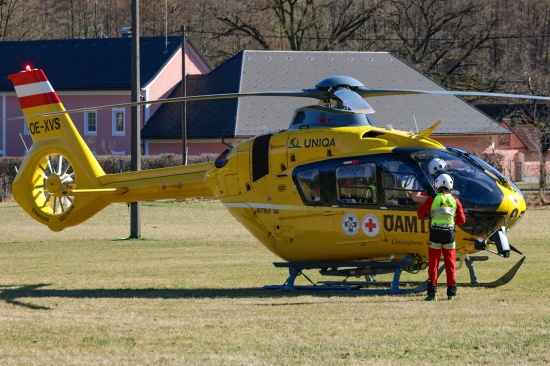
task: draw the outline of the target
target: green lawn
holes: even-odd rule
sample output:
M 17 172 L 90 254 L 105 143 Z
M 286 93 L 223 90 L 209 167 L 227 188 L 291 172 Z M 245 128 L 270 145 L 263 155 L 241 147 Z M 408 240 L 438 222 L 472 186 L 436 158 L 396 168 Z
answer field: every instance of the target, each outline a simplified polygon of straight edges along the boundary
M 527 256 L 525 263 L 511 283 L 496 289 L 460 288 L 458 301 L 423 302 L 424 294 L 397 296 L 364 296 L 292 293 L 262 290 L 262 285 L 283 283 L 288 273 L 271 265 L 278 259 L 251 236 L 217 202 L 189 203 L 164 202 L 144 204 L 142 210 L 142 240 L 121 240 L 129 234 L 129 209 L 124 205 L 113 205 L 82 225 L 57 233 L 37 224 L 14 204 L 0 203 L 0 365 L 275 365 L 458 364 L 550 364 L 550 258 L 550 227 L 545 224 L 550 211 L 532 209 L 510 234 L 510 242 Z M 508 260 L 491 255 L 491 261 L 477 264 L 478 274 L 488 281 L 498 278 L 521 257 L 515 254 Z M 462 280 L 469 278 L 465 269 L 458 273 Z M 417 279 L 426 279 L 423 271 Z

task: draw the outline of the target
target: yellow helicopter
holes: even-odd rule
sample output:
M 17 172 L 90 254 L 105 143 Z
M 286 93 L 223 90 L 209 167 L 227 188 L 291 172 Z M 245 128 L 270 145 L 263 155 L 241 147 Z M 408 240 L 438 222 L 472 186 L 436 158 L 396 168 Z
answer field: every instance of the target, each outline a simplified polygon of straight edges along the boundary
M 213 162 L 192 165 L 106 175 L 72 123 L 68 113 L 87 109 L 66 111 L 42 70 L 29 69 L 8 76 L 14 84 L 33 143 L 19 170 L 12 187 L 14 199 L 35 220 L 55 231 L 80 224 L 111 203 L 206 197 L 217 197 L 235 218 L 268 249 L 284 260 L 274 266 L 288 268 L 289 276 L 284 284 L 265 288 L 304 289 L 389 294 L 424 291 L 427 281 L 417 281 L 416 287 L 404 286 L 400 279 L 402 271 L 415 273 L 427 267 L 428 220 L 417 218 L 416 211 L 422 201 L 435 194 L 430 166 L 434 161 L 443 162 L 446 172 L 454 178 L 453 194 L 460 198 L 467 215 L 467 221 L 456 233 L 457 254 L 470 270 L 470 283 L 464 285 L 495 287 L 510 282 L 526 257 L 522 257 L 501 279 L 488 283 L 478 282 L 473 262 L 489 258 L 470 255 L 485 250 L 506 259 L 512 250 L 520 254 L 508 241 L 506 233 L 525 213 L 526 203 L 520 190 L 500 172 L 468 152 L 444 146 L 429 137 L 439 123 L 422 132 L 412 133 L 376 127 L 368 115 L 374 111 L 364 97 L 419 93 L 506 96 L 543 99 L 550 98 L 519 95 L 439 91 L 369 89 L 353 78 L 342 76 L 329 77 L 310 89 L 242 94 L 195 96 L 155 101 L 159 103 L 256 96 L 279 96 L 317 98 L 320 104 L 298 108 L 288 129 L 251 138 L 229 148 Z M 317 269 L 323 275 L 344 277 L 339 281 L 324 281 L 306 286 L 297 286 L 294 282 L 297 276 L 310 269 Z M 377 282 L 373 276 L 393 272 L 393 281 Z M 120 106 L 154 103 L 148 101 Z

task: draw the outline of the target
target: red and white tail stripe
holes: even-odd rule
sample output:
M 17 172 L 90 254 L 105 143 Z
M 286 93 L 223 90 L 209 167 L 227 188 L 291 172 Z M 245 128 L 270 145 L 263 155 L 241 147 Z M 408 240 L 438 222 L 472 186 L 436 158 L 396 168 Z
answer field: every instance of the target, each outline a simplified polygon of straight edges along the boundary
M 20 71 L 20 73 L 8 75 L 8 77 L 13 83 L 23 111 L 25 115 L 27 115 L 26 110 L 37 107 L 43 107 L 48 105 L 54 108 L 54 111 L 60 111 L 64 110 L 58 97 L 42 70 L 33 69 L 35 70 Z M 44 111 L 33 111 L 33 113 L 44 112 Z

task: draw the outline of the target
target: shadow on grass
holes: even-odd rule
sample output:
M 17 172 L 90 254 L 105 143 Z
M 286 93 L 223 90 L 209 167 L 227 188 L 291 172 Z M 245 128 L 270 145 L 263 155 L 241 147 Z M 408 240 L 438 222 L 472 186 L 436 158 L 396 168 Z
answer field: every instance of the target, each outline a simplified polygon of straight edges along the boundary
M 164 299 L 205 298 L 209 299 L 222 298 L 273 298 L 294 297 L 304 295 L 327 296 L 325 297 L 336 295 L 333 293 L 323 293 L 274 290 L 270 290 L 259 288 L 207 288 L 185 289 L 157 289 L 153 288 L 137 289 L 48 289 L 49 284 L 35 284 L 22 286 L 11 285 L 0 285 L 0 300 L 8 304 L 19 306 L 34 310 L 49 310 L 52 308 L 33 304 L 29 302 L 23 302 L 22 299 L 28 300 L 34 298 L 59 298 L 82 299 Z M 297 303 L 292 303 L 292 305 L 297 305 Z

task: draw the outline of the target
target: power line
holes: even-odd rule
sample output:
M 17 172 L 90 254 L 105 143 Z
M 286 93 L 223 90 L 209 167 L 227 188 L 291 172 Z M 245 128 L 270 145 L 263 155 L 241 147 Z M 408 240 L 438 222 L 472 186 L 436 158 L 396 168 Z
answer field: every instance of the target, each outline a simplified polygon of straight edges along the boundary
M 488 36 L 486 40 L 509 40 L 513 39 L 518 40 L 541 39 L 546 39 L 550 38 L 549 34 L 541 35 L 523 34 L 525 35 L 504 35 Z M 398 42 L 406 41 L 408 42 L 417 40 L 417 38 L 396 38 L 374 37 L 359 37 L 353 36 L 347 39 L 350 41 L 366 41 L 373 42 L 377 41 Z M 429 40 L 436 42 L 461 42 L 476 39 L 471 37 L 465 37 L 463 38 L 432 38 Z M 187 30 L 187 33 L 202 35 L 206 34 L 216 36 L 227 36 L 226 32 L 200 31 Z M 313 40 L 321 40 L 328 41 L 338 39 L 338 37 L 333 38 L 327 37 L 303 37 L 302 39 L 310 41 Z M 235 29 L 231 35 L 234 36 L 249 38 L 254 38 L 245 32 Z M 285 35 L 262 35 L 263 38 L 276 39 L 285 39 Z M 170 35 L 180 35 L 176 32 L 171 32 Z

